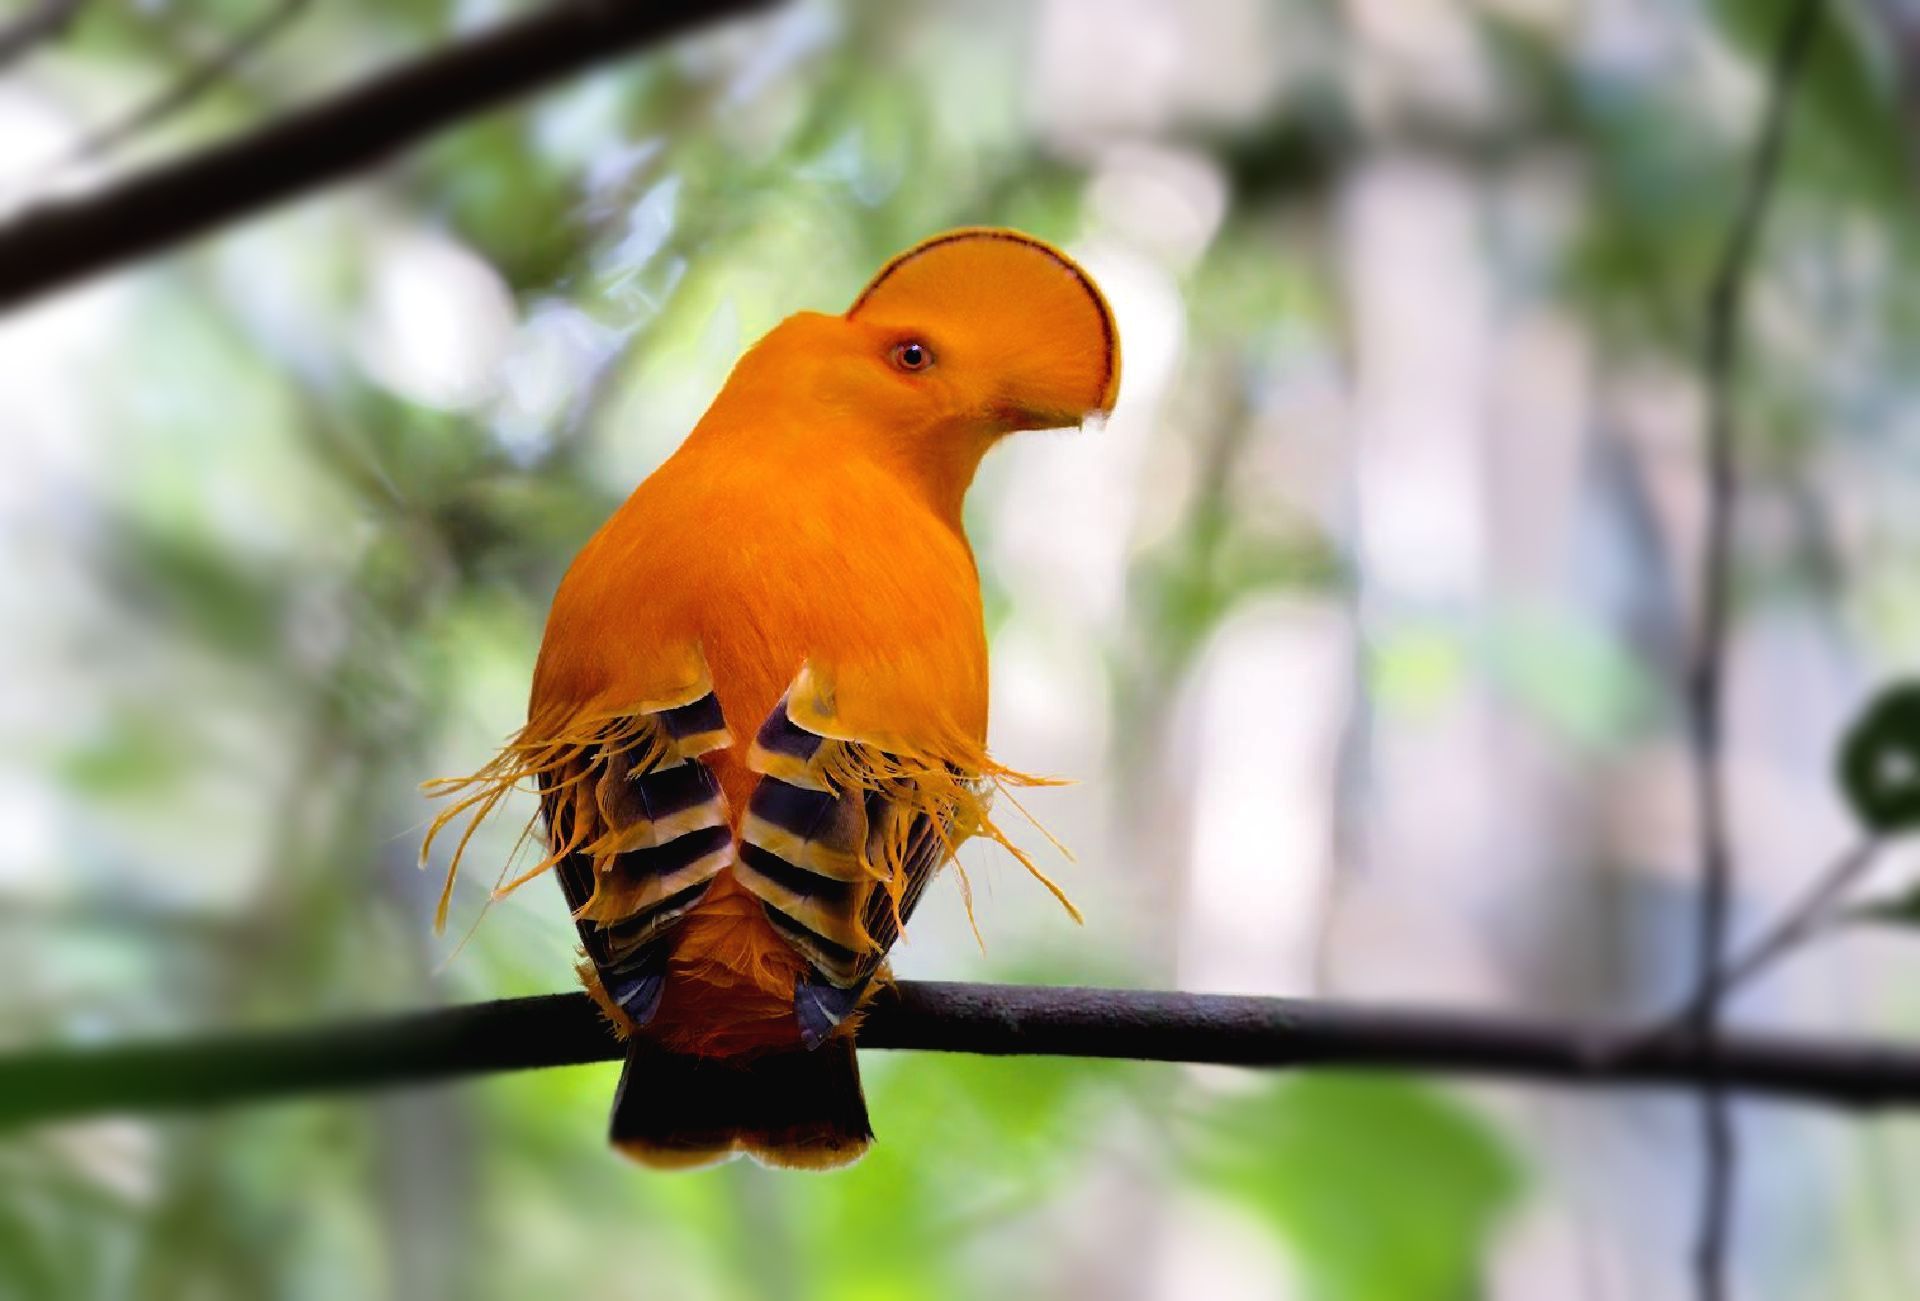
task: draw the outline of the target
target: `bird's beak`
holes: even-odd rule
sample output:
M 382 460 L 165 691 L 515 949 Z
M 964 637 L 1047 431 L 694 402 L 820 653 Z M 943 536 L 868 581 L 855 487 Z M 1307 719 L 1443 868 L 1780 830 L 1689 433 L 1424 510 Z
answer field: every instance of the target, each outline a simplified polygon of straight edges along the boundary
M 1004 409 L 998 422 L 1005 433 L 1050 429 L 1087 429 L 1096 432 L 1104 427 L 1111 414 L 1111 407 L 1082 408 L 1075 406 L 1035 404 L 1017 404 Z

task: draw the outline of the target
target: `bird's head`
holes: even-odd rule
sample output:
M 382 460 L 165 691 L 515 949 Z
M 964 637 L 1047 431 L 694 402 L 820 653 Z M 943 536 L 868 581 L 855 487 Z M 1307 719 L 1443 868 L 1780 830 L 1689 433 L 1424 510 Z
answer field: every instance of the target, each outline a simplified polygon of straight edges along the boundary
M 1112 411 L 1120 378 L 1120 343 L 1110 307 L 1088 274 L 1066 255 L 1038 239 L 1007 229 L 972 228 L 935 236 L 888 261 L 842 316 L 803 312 L 778 325 L 747 357 L 734 378 L 742 396 L 765 402 L 777 385 L 787 404 L 800 399 L 805 427 L 839 447 L 861 449 L 902 467 L 956 504 L 988 446 L 1010 431 L 1074 426 Z
M 1074 426 L 1112 410 L 1120 376 L 1118 337 L 1109 305 L 1086 272 L 1059 250 L 1030 236 L 1003 229 L 962 229 L 930 239 L 891 260 L 862 291 L 844 318 L 849 343 L 868 365 L 863 379 L 874 401 L 920 421 L 994 435 L 1025 429 Z

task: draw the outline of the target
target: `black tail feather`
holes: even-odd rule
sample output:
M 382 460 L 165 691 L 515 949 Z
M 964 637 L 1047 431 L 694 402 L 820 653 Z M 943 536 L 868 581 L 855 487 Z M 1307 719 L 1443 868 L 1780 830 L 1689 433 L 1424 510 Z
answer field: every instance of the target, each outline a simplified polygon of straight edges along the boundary
M 613 1108 L 610 1137 L 614 1145 L 641 1163 L 662 1168 L 684 1168 L 714 1163 L 743 1152 L 767 1165 L 821 1170 L 848 1164 L 862 1155 L 873 1139 L 851 1039 L 838 1036 L 811 1051 L 779 1052 L 740 1061 L 677 1055 L 632 1039 Z

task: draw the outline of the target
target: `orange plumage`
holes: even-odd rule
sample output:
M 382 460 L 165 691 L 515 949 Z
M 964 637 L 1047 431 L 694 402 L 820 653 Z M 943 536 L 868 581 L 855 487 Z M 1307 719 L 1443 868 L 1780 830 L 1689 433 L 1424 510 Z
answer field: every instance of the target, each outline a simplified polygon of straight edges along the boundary
M 588 952 L 581 976 L 631 1046 L 612 1134 L 623 1151 L 657 1166 L 696 1165 L 744 1150 L 771 1164 L 823 1167 L 854 1160 L 869 1142 L 850 1031 L 923 887 L 967 835 L 986 834 L 1007 844 L 987 814 L 987 794 L 1011 774 L 987 757 L 987 656 L 978 581 L 960 510 L 984 452 L 1013 430 L 1071 425 L 1112 408 L 1120 375 L 1117 338 L 1108 305 L 1085 273 L 1056 249 L 1016 232 L 979 229 L 940 235 L 893 259 L 842 316 L 802 312 L 782 322 L 743 357 L 703 420 L 582 550 L 557 591 L 537 666 L 526 728 L 479 774 L 437 786 L 457 798 L 433 830 L 466 812 L 478 822 L 523 778 L 540 785 L 550 854 L 520 880 L 557 868 Z

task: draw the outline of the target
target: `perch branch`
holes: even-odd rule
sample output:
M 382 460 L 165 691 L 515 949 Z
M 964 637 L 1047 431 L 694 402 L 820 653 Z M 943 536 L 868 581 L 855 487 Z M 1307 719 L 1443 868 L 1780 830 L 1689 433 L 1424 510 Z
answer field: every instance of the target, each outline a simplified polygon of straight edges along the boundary
M 1566 1085 L 1721 1086 L 1784 1099 L 1855 1109 L 1920 1105 L 1920 1049 L 1881 1042 L 1758 1034 L 1726 1035 L 1710 1060 L 1696 1041 L 1678 1036 L 1652 1039 L 1634 1027 L 1269 998 L 1078 988 L 904 982 L 880 997 L 859 1036 L 864 1048 L 1188 1062 L 1277 1069 L 1315 1067 L 1453 1074 Z M 32 1049 L 0 1056 L 0 1130 L 106 1114 L 174 1111 L 311 1094 L 430 1083 L 500 1072 L 615 1059 L 621 1049 L 585 994 L 553 994 L 370 1019 L 327 1027 L 119 1045 Z

